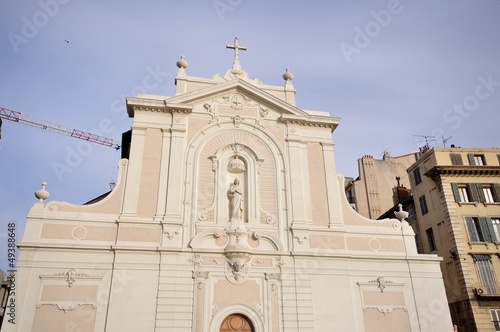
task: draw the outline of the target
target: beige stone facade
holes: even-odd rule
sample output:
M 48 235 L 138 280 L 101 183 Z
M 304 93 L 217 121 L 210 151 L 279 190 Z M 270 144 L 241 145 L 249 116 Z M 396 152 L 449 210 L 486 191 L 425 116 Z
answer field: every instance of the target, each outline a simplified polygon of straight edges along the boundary
M 410 183 L 406 171 L 417 159 L 419 153 L 412 153 L 396 157 L 392 157 L 389 153 L 385 152 L 382 159 L 376 159 L 370 155 L 366 155 L 358 160 L 358 166 L 359 176 L 355 179 L 346 182 L 345 190 L 349 201 L 353 207 L 358 213 L 367 218 L 374 219 L 379 218 L 382 214 L 396 205 L 406 197 L 399 197 L 402 188 L 410 188 Z
M 454 324 L 458 325 L 458 331 L 500 331 L 500 287 L 498 281 L 500 270 L 499 246 L 500 240 L 500 149 L 440 148 L 432 148 L 407 170 L 412 179 L 412 188 L 417 220 L 415 228 L 420 237 L 424 252 L 437 254 L 443 258 L 441 264 L 447 295 Z
M 143 95 L 127 99 L 127 109 L 133 119 L 130 155 L 119 162 L 119 178 L 113 191 L 100 201 L 80 206 L 59 202 L 36 202 L 29 213 L 18 260 L 18 325 L 5 327 L 5 331 L 227 331 L 241 329 L 259 331 L 451 331 L 452 327 L 437 255 L 417 255 L 413 231 L 406 221 L 394 219 L 372 220 L 362 217 L 352 209 L 344 195 L 344 179 L 335 172 L 333 132 L 340 121 L 326 112 L 305 111 L 295 106 L 291 72 L 284 73 L 285 87 L 268 86 L 250 77 L 241 69 L 236 52 L 234 66 L 224 74 L 208 79 L 186 76 L 187 61 L 180 60 L 174 97 Z

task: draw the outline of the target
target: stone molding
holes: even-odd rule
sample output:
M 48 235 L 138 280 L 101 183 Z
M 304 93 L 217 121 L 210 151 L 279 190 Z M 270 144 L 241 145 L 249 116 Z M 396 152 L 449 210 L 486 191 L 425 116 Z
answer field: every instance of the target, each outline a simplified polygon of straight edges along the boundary
M 98 294 L 98 287 L 103 277 L 101 276 L 94 276 L 78 272 L 73 268 L 65 272 L 57 273 L 53 275 L 40 275 L 41 284 L 36 305 L 37 309 L 44 305 L 55 305 L 61 310 L 67 312 L 74 309 L 79 305 L 92 305 L 93 308 L 97 308 Z M 48 290 L 51 287 L 66 287 L 71 288 L 87 286 L 91 286 L 95 287 L 95 294 L 92 296 L 86 296 L 84 300 L 70 300 L 64 299 L 62 295 L 59 293 L 60 299 L 44 299 L 44 291 Z

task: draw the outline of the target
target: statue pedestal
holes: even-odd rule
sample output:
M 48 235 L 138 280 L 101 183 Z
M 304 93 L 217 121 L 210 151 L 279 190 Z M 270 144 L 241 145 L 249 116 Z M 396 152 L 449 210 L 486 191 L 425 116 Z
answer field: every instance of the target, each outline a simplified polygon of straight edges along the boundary
M 236 219 L 232 218 L 230 228 L 226 232 L 229 240 L 224 250 L 224 254 L 228 261 L 228 264 L 232 271 L 232 276 L 235 281 L 240 282 L 245 279 L 248 271 L 248 263 L 251 258 L 252 250 L 248 243 L 248 238 L 250 235 L 250 231 L 246 229 L 243 219 Z

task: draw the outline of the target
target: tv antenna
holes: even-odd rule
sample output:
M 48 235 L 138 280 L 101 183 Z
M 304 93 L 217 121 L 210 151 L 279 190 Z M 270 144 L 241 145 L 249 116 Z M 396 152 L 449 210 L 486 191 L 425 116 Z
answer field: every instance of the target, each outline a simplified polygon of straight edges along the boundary
M 435 142 L 436 139 L 435 136 L 418 135 L 414 135 L 414 137 L 420 137 L 420 140 L 416 142 L 418 143 L 422 143 L 421 142 L 425 141 L 425 146 L 430 146 L 431 141 L 432 142 Z
M 442 137 L 443 147 L 447 147 L 446 146 L 447 141 L 451 139 L 452 137 L 453 136 L 449 136 L 449 137 L 445 139 L 446 138 Z
M 436 140 L 435 136 L 419 135 L 413 135 L 416 137 L 420 137 L 420 140 L 418 141 L 413 141 L 416 143 L 421 143 L 424 141 L 425 141 L 425 145 L 421 147 L 419 147 L 421 153 L 423 153 L 429 150 L 431 147 L 430 143 L 435 141 Z
M 384 156 L 388 154 L 390 155 L 389 151 L 390 147 L 386 147 L 388 148 L 383 149 L 383 151 L 381 155 L 379 156 Z

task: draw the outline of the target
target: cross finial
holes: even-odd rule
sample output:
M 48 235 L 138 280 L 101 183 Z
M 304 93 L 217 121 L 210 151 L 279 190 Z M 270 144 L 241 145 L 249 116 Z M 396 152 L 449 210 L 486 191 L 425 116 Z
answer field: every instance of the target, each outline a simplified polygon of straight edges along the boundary
M 234 40 L 234 45 L 226 45 L 226 48 L 230 49 L 234 49 L 234 56 L 233 69 L 241 70 L 240 69 L 239 58 L 238 51 L 240 50 L 245 51 L 248 49 L 244 46 L 240 46 L 238 43 L 238 37 L 236 36 Z

